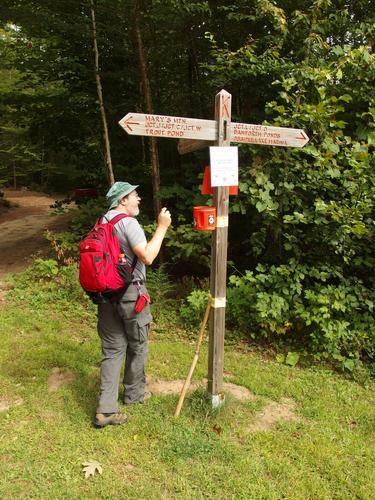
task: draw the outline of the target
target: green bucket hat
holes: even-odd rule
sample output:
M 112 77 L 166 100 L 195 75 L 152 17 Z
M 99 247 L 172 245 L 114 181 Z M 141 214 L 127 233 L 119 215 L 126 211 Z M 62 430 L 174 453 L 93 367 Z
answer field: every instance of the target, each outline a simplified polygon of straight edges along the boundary
M 106 198 L 109 204 L 109 210 L 117 206 L 122 198 L 129 194 L 136 189 L 140 185 L 132 185 L 127 182 L 123 182 L 119 181 L 114 183 L 107 193 Z

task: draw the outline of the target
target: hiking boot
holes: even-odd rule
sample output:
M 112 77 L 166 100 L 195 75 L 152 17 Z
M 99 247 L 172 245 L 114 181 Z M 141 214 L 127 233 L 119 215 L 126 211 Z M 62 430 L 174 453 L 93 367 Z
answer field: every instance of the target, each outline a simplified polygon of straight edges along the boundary
M 128 419 L 128 416 L 124 413 L 97 413 L 95 417 L 94 424 L 94 426 L 98 428 L 102 428 L 108 425 L 120 425 L 126 423 Z
M 124 399 L 124 404 L 127 405 L 138 404 L 142 404 L 152 397 L 152 393 L 149 391 L 145 391 L 143 398 L 141 400 L 133 402 L 131 401 L 129 402 Z

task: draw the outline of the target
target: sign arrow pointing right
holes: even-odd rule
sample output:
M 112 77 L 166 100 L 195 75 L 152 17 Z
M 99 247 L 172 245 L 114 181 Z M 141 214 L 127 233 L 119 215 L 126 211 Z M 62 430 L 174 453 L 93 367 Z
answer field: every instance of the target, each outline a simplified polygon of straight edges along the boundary
M 282 127 L 276 127 L 270 126 L 231 122 L 231 141 L 239 143 L 249 143 L 262 145 L 286 147 L 303 147 L 309 140 L 309 139 L 302 129 L 298 129 Z

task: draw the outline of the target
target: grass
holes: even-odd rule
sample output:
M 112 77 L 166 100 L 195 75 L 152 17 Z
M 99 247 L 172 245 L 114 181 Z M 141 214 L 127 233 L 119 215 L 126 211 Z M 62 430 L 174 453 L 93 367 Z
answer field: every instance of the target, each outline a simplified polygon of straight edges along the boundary
M 155 396 L 145 404 L 128 408 L 129 421 L 128 425 L 97 430 L 91 426 L 98 389 L 100 352 L 93 309 L 59 297 L 53 287 L 39 293 L 29 274 L 16 287 L 0 310 L 1 338 L 0 399 L 10 407 L 0 413 L 2 436 L 0 443 L 0 498 L 15 498 L 130 499 L 134 498 L 317 499 L 371 499 L 375 490 L 374 461 L 374 383 L 369 381 L 366 387 L 320 367 L 291 368 L 249 350 L 231 345 L 226 348 L 225 359 L 226 380 L 247 387 L 257 396 L 254 401 L 242 402 L 229 395 L 220 410 L 212 410 L 204 390 L 200 389 L 188 396 L 179 419 L 173 417 L 177 396 Z M 165 319 L 160 318 L 151 336 L 148 375 L 154 378 L 172 380 L 186 376 L 194 351 L 191 336 L 181 334 L 182 330 L 169 327 Z M 294 401 L 297 421 L 281 420 L 267 431 L 249 432 L 249 426 L 270 401 L 280 402 L 286 398 Z M 48 380 L 55 367 L 74 373 L 74 379 L 53 392 L 48 391 Z M 103 474 L 84 479 L 82 461 L 97 460 L 103 466 Z M 204 379 L 207 369 L 207 349 L 204 348 L 193 379 Z

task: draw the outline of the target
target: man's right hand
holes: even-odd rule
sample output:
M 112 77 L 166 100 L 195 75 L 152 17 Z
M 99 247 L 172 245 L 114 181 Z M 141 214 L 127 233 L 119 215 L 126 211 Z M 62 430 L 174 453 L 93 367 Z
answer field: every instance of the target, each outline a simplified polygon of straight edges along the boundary
M 171 223 L 171 215 L 168 209 L 164 207 L 158 216 L 157 227 L 155 232 L 153 236 L 149 242 L 140 243 L 139 245 L 135 246 L 132 250 L 143 263 L 150 266 L 158 254 L 163 240 L 165 236 L 167 230 Z
M 169 210 L 165 207 L 164 207 L 159 214 L 158 219 L 158 225 L 163 227 L 167 229 L 170 226 L 171 222 L 171 215 Z

